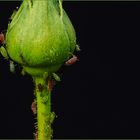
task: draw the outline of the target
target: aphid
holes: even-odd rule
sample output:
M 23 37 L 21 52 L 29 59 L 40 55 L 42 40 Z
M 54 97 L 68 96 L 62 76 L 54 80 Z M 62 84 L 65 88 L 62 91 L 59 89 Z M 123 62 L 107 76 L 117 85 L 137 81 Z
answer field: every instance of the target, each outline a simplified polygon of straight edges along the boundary
M 15 73 L 15 67 L 14 62 L 10 60 L 10 72 Z
M 49 91 L 53 91 L 52 90 L 55 84 L 55 81 L 53 79 L 49 79 L 48 82 L 48 87 Z
M 43 77 L 44 80 L 46 80 L 48 76 L 48 72 L 44 72 Z
M 51 112 L 50 117 L 50 123 L 53 123 L 54 119 L 55 119 L 56 115 L 54 112 Z
M 29 9 L 30 8 L 32 8 L 33 4 L 32 0 L 28 0 Z
M 5 40 L 4 35 L 3 33 L 0 33 L 0 43 L 3 44 Z
M 55 113 L 53 112 L 52 111 L 49 115 L 45 114 L 43 114 L 45 117 L 46 118 L 45 123 L 49 125 L 50 123 L 51 125 L 56 117 Z
M 31 109 L 33 112 L 33 114 L 36 114 L 37 110 L 36 103 L 34 100 L 31 105 Z
M 78 61 L 78 60 L 77 56 L 73 55 L 73 57 L 69 59 L 69 60 L 65 62 L 66 66 L 67 64 L 68 66 L 73 64 Z
M 21 72 L 22 75 L 24 76 L 26 73 L 24 69 L 24 67 Z
M 0 49 L 0 51 L 3 57 L 8 60 L 9 58 L 9 57 L 5 48 L 2 46 Z
M 24 59 L 22 54 L 20 52 L 21 63 L 25 65 L 28 64 L 24 61 L 26 60 Z
M 17 12 L 17 10 L 14 10 L 10 18 L 8 19 L 11 20 L 12 20 L 16 14 Z
M 81 51 L 80 47 L 77 43 L 76 47 L 76 51 Z
M 48 96 L 43 96 L 41 101 L 42 101 L 43 104 L 46 104 L 48 100 Z
M 46 125 L 45 130 L 47 132 L 44 133 L 46 136 L 47 137 L 51 136 L 52 138 L 53 130 L 51 129 L 51 125 Z
M 61 81 L 60 77 L 55 73 L 52 73 L 53 77 L 56 81 Z
M 44 86 L 43 85 L 39 83 L 37 86 L 39 91 L 42 92 L 44 90 Z

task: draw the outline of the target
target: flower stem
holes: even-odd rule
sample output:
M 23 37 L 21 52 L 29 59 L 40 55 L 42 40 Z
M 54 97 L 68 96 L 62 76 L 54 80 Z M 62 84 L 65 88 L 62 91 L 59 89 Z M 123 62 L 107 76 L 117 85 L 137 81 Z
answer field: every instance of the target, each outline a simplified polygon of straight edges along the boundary
M 47 86 L 48 80 L 44 80 L 44 78 L 39 76 L 35 76 L 37 77 L 33 77 L 35 84 L 35 94 L 36 98 L 37 112 L 37 124 L 38 128 L 37 133 L 37 140 L 50 140 L 52 136 L 52 134 L 51 123 L 53 122 L 54 116 L 53 118 L 53 113 L 51 111 L 51 92 L 48 88 L 48 84 Z

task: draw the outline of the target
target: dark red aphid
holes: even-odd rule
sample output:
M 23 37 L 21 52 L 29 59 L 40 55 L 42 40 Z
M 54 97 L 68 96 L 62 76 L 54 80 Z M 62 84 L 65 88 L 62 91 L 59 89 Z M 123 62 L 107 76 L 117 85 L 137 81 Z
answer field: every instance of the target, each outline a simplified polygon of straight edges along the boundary
M 52 90 L 55 84 L 55 81 L 53 79 L 49 79 L 48 82 L 48 87 L 49 91 L 53 91 Z
M 31 105 L 31 109 L 33 112 L 33 114 L 36 114 L 37 113 L 37 109 L 36 102 L 34 100 Z
M 78 61 L 78 60 L 77 56 L 73 55 L 73 57 L 69 59 L 69 60 L 64 63 L 67 65 L 71 65 Z
M 5 40 L 4 35 L 3 33 L 0 33 L 0 45 L 2 42 L 3 44 Z
M 39 91 L 42 92 L 44 90 L 44 86 L 43 85 L 39 83 L 37 86 Z

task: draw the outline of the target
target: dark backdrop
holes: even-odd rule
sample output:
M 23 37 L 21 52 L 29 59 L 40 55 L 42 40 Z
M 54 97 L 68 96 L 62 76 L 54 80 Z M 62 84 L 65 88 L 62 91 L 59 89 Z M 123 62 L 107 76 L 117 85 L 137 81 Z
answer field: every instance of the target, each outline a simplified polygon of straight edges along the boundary
M 81 51 L 78 55 L 80 61 L 69 67 L 64 67 L 61 73 L 62 81 L 55 86 L 52 95 L 52 110 L 54 110 L 58 116 L 53 125 L 54 131 L 54 138 L 140 138 L 140 129 L 139 98 L 138 94 L 140 93 L 138 89 L 139 85 L 138 71 L 139 61 L 139 51 L 140 12 L 140 2 L 63 2 L 64 8 L 67 12 L 75 28 L 77 35 L 77 43 L 81 46 Z M 19 72 L 19 67 L 16 65 L 17 73 L 13 74 L 9 72 L 9 63 L 0 56 L 0 138 L 33 138 L 33 115 L 30 108 L 31 103 L 33 99 L 33 90 L 34 86 L 32 80 L 29 76 L 21 76 Z M 16 7 L 20 5 L 20 2 L 4 2 L 0 1 L 0 30 L 7 29 L 8 19 Z

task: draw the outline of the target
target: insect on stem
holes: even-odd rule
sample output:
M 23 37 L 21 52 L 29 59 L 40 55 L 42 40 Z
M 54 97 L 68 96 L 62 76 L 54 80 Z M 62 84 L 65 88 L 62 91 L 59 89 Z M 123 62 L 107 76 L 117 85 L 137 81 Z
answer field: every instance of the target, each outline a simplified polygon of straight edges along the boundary
M 65 62 L 65 66 L 66 65 L 68 66 L 73 64 L 76 63 L 79 59 L 76 57 L 78 56 L 73 55 L 73 57 L 69 59 L 69 60 Z
M 0 44 L 3 44 L 5 41 L 4 34 L 2 33 L 0 33 Z

